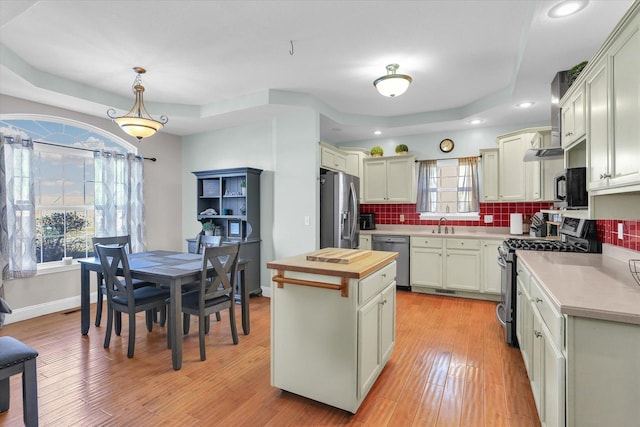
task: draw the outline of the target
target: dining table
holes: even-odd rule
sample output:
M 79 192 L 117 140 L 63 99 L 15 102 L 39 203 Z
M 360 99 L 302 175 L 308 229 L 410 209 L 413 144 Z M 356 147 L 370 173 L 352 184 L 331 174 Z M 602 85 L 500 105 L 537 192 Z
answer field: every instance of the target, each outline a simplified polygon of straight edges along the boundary
M 160 250 L 127 254 L 132 278 L 154 283 L 160 286 L 167 286 L 170 290 L 170 298 L 168 322 L 173 370 L 181 370 L 182 362 L 182 344 L 183 330 L 181 309 L 182 303 L 182 287 L 200 280 L 202 269 L 202 255 L 198 254 Z M 102 283 L 102 267 L 98 257 L 78 259 L 81 269 L 81 333 L 87 336 L 90 324 L 90 271 L 97 272 L 98 283 Z M 249 303 L 249 296 L 245 266 L 250 260 L 241 258 L 238 262 L 238 271 L 239 277 L 238 284 L 242 317 L 242 327 L 245 335 L 250 334 Z

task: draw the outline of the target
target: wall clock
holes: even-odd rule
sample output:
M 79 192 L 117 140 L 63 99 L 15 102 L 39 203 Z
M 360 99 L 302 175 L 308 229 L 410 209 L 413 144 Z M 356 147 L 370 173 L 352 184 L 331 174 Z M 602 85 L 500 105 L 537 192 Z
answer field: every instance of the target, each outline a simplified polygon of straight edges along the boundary
M 454 147 L 454 143 L 453 140 L 449 139 L 443 139 L 440 143 L 439 147 L 441 151 L 447 153 L 452 151 Z

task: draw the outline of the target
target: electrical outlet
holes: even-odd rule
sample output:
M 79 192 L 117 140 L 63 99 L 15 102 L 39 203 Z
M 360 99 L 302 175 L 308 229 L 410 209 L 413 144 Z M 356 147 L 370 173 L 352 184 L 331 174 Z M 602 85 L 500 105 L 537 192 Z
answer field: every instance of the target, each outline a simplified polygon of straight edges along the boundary
M 405 219 L 403 214 L 400 214 L 399 219 L 400 222 L 404 222 Z
M 309 216 L 305 216 L 304 219 L 304 224 L 305 226 L 309 226 L 310 224 L 310 218 Z
M 618 223 L 617 228 L 618 239 L 621 240 L 625 239 L 624 238 L 624 234 L 623 223 Z
M 485 215 L 484 218 L 484 223 L 493 223 L 493 215 Z

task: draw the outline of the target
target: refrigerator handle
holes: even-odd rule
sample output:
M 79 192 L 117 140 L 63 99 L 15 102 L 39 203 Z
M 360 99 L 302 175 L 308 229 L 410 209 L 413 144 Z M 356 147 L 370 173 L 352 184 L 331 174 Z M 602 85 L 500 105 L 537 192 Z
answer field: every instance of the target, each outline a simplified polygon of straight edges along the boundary
M 350 229 L 349 238 L 352 242 L 355 237 L 356 231 L 358 228 L 358 217 L 357 206 L 358 208 L 357 192 L 354 183 L 350 182 L 351 207 L 349 211 L 352 216 L 350 223 Z

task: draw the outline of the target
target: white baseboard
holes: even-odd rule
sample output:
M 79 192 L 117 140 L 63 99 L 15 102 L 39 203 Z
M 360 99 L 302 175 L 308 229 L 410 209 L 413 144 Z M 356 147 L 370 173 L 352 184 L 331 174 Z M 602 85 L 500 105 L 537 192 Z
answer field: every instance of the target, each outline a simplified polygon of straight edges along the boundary
M 49 302 L 42 304 L 30 306 L 13 310 L 11 314 L 6 315 L 5 320 L 5 325 L 45 315 L 63 311 L 68 311 L 74 309 L 79 309 L 81 304 L 80 300 L 80 296 L 76 296 L 68 298 Z M 96 293 L 92 293 L 90 296 L 90 301 L 95 302 L 97 297 Z

